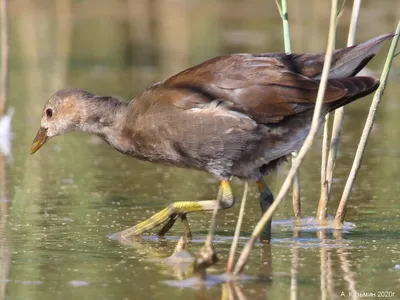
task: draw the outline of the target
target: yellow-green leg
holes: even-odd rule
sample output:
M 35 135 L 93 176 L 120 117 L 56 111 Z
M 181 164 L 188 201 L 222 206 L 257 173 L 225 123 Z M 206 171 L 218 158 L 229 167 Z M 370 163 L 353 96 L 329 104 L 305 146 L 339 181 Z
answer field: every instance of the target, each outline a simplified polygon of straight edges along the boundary
M 206 269 L 211 266 L 215 264 L 218 260 L 217 254 L 213 244 L 214 233 L 216 220 L 217 210 L 214 209 L 212 217 L 208 236 L 205 243 L 203 247 L 200 248 L 195 258 L 194 265 L 194 270 L 196 274 L 204 279 L 206 275 Z M 219 203 L 219 207 L 225 209 L 232 207 L 234 205 L 235 199 L 230 183 L 228 180 L 221 182 L 221 186 L 216 202 Z
M 209 211 L 213 210 L 218 201 L 214 200 L 205 200 L 203 201 L 183 201 L 175 202 L 146 220 L 140 223 L 135 226 L 118 233 L 119 238 L 124 239 L 139 235 L 158 226 L 167 221 L 168 222 L 159 233 L 163 235 L 172 227 L 177 217 L 182 216 L 182 220 L 184 224 L 186 233 L 190 232 L 188 223 L 185 215 L 192 212 Z M 224 209 L 232 207 L 235 201 L 235 198 L 232 191 L 229 180 L 223 180 L 221 184 L 222 195 L 220 203 L 220 207 Z
M 188 220 L 187 221 L 187 216 L 186 214 L 182 214 L 181 216 L 181 220 L 184 227 L 185 235 L 186 239 L 191 239 L 192 237 L 192 236 Z
M 171 216 L 169 220 L 167 222 L 158 233 L 157 235 L 160 236 L 165 236 L 165 235 L 173 226 L 175 222 L 178 217 L 178 215 L 174 216 Z M 181 215 L 180 214 L 180 218 L 184 227 L 185 237 L 186 239 L 190 239 L 193 237 L 192 236 L 189 224 L 187 218 L 186 213 Z
M 174 215 L 176 216 L 171 216 L 169 220 L 165 223 L 161 230 L 159 231 L 157 235 L 161 237 L 165 235 L 173 226 L 178 217 L 178 215 Z
M 274 199 L 273 196 L 272 192 L 270 191 L 268 187 L 265 183 L 263 179 L 256 181 L 256 183 L 260 193 L 260 203 L 262 214 L 264 214 L 272 204 Z M 260 241 L 270 242 L 271 238 L 271 226 L 272 220 L 270 219 L 265 226 L 260 236 Z

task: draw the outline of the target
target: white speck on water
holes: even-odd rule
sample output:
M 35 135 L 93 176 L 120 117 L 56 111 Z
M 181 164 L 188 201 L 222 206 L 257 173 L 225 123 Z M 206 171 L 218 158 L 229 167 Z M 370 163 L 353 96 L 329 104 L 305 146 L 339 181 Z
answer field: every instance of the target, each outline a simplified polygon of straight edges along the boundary
M 75 287 L 80 287 L 89 285 L 90 283 L 85 281 L 77 280 L 73 280 L 67 283 L 70 284 L 68 285 Z
M 8 108 L 7 112 L 4 116 L 0 117 L 0 152 L 4 154 L 6 157 L 11 159 L 11 141 L 12 137 L 11 128 L 11 121 L 14 114 L 15 109 L 11 107 L 9 108 Z

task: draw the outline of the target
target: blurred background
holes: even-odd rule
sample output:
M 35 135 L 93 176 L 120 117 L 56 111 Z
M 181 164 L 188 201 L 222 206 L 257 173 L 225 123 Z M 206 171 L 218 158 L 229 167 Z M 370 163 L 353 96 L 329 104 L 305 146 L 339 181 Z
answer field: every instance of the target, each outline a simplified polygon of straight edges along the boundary
M 283 52 L 282 22 L 274 0 L 9 0 L 7 10 L 10 42 L 8 106 L 14 107 L 15 113 L 12 122 L 12 156 L 0 155 L 0 298 L 5 299 L 138 299 L 190 298 L 215 299 L 221 296 L 220 286 L 200 292 L 172 288 L 161 282 L 176 277 L 165 262 L 157 263 L 154 258 L 164 258 L 171 254 L 183 228 L 177 224 L 166 242 L 149 237 L 140 244 L 127 247 L 109 239 L 107 235 L 134 225 L 173 201 L 211 199 L 216 196 L 218 182 L 207 174 L 146 163 L 123 156 L 95 137 L 83 134 L 72 134 L 51 139 L 35 156 L 29 156 L 30 145 L 39 126 L 42 110 L 47 98 L 57 90 L 70 87 L 81 88 L 100 95 L 113 95 L 129 100 L 154 83 L 202 61 L 220 55 L 238 52 Z M 396 58 L 385 94 L 354 191 L 347 219 L 358 226 L 347 233 L 339 244 L 331 235 L 322 243 L 313 228 L 294 238 L 290 220 L 292 213 L 289 197 L 275 215 L 274 239 L 266 262 L 259 257 L 261 245 L 253 251 L 252 260 L 246 273 L 260 276 L 269 280 L 243 285 L 244 293 L 251 299 L 306 297 L 310 299 L 338 298 L 342 291 L 356 290 L 360 291 L 395 290 L 400 296 L 397 266 L 400 262 L 399 235 L 399 165 L 400 143 L 399 127 L 400 61 Z M 293 52 L 324 52 L 327 40 L 330 0 L 289 0 L 289 20 Z M 330 212 L 334 214 L 368 110 L 371 96 L 350 105 L 346 112 Z M 400 0 L 363 0 L 356 39 L 359 43 L 381 34 L 394 31 L 400 16 Z M 319 172 L 321 143 L 319 138 L 300 172 L 304 216 L 315 216 L 319 195 Z M 239 206 L 232 209 L 221 213 L 218 220 L 217 239 L 221 262 L 213 272 L 223 273 Z M 204 240 L 209 224 L 210 214 L 195 214 L 189 218 L 195 238 L 189 251 L 196 252 Z M 242 235 L 245 243 L 260 215 L 256 189 L 252 186 Z M 353 1 L 347 1 L 338 25 L 337 47 L 345 46 Z M 379 77 L 388 48 L 388 44 L 369 65 L 369 73 Z M 280 173 L 267 179 L 275 194 L 286 173 L 285 167 Z M 235 180 L 235 190 L 239 198 L 243 184 Z M 301 278 L 294 293 L 289 289 L 297 278 Z

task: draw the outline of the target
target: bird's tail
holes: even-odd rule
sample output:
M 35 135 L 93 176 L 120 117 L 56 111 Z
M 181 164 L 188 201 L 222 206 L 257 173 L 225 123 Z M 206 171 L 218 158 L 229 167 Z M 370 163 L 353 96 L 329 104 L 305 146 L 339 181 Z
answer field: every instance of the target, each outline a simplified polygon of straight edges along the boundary
M 331 67 L 329 74 L 329 79 L 337 79 L 355 76 L 359 71 L 363 69 L 366 65 L 382 47 L 384 42 L 392 38 L 395 34 L 389 33 L 374 38 L 358 45 L 335 50 L 333 53 Z M 320 80 L 323 67 L 325 60 L 325 56 L 324 52 L 319 54 L 303 54 L 295 55 L 294 58 L 296 65 L 299 69 L 299 73 L 305 76 L 316 80 Z
M 347 91 L 345 96 L 337 100 L 330 102 L 328 107 L 328 111 L 331 111 L 352 102 L 369 94 L 373 92 L 378 88 L 379 84 L 379 80 L 371 77 L 365 77 L 360 76 L 356 77 L 352 77 L 337 79 L 329 79 L 329 86 L 336 86 L 341 88 L 345 88 Z
M 329 79 L 341 78 L 354 76 L 366 66 L 367 64 L 376 54 L 383 46 L 383 42 L 392 38 L 394 35 L 393 33 L 389 33 L 374 38 L 367 41 L 358 45 L 336 50 L 333 54 L 331 68 L 329 74 Z

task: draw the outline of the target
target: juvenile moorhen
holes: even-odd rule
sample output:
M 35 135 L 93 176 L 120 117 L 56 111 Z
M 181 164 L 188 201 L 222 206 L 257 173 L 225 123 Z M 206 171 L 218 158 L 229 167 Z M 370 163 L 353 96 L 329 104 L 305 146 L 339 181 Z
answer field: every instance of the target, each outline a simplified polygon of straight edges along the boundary
M 79 89 L 65 89 L 57 92 L 49 98 L 44 108 L 40 128 L 32 144 L 31 153 L 36 152 L 49 138 L 71 131 L 82 131 L 96 134 L 120 152 L 143 160 L 210 172 L 220 180 L 222 193 L 220 207 L 224 209 L 231 207 L 236 201 L 229 182 L 232 176 L 256 181 L 260 191 L 260 200 L 264 211 L 272 200 L 272 195 L 261 178 L 275 168 L 292 152 L 299 149 L 309 131 L 324 60 L 324 54 L 301 54 L 265 53 L 261 54 L 238 54 L 216 57 L 179 73 L 166 80 L 155 84 L 128 103 L 109 97 L 98 96 Z M 335 50 L 324 100 L 322 115 L 375 91 L 379 84 L 379 80 L 369 77 L 354 77 L 363 68 L 393 34 L 385 34 L 356 46 Z M 120 233 L 121 238 L 138 235 L 169 220 L 161 231 L 165 234 L 178 216 L 185 220 L 188 212 L 212 210 L 217 202 L 210 201 L 184 201 L 172 203 L 168 207 L 139 224 Z

